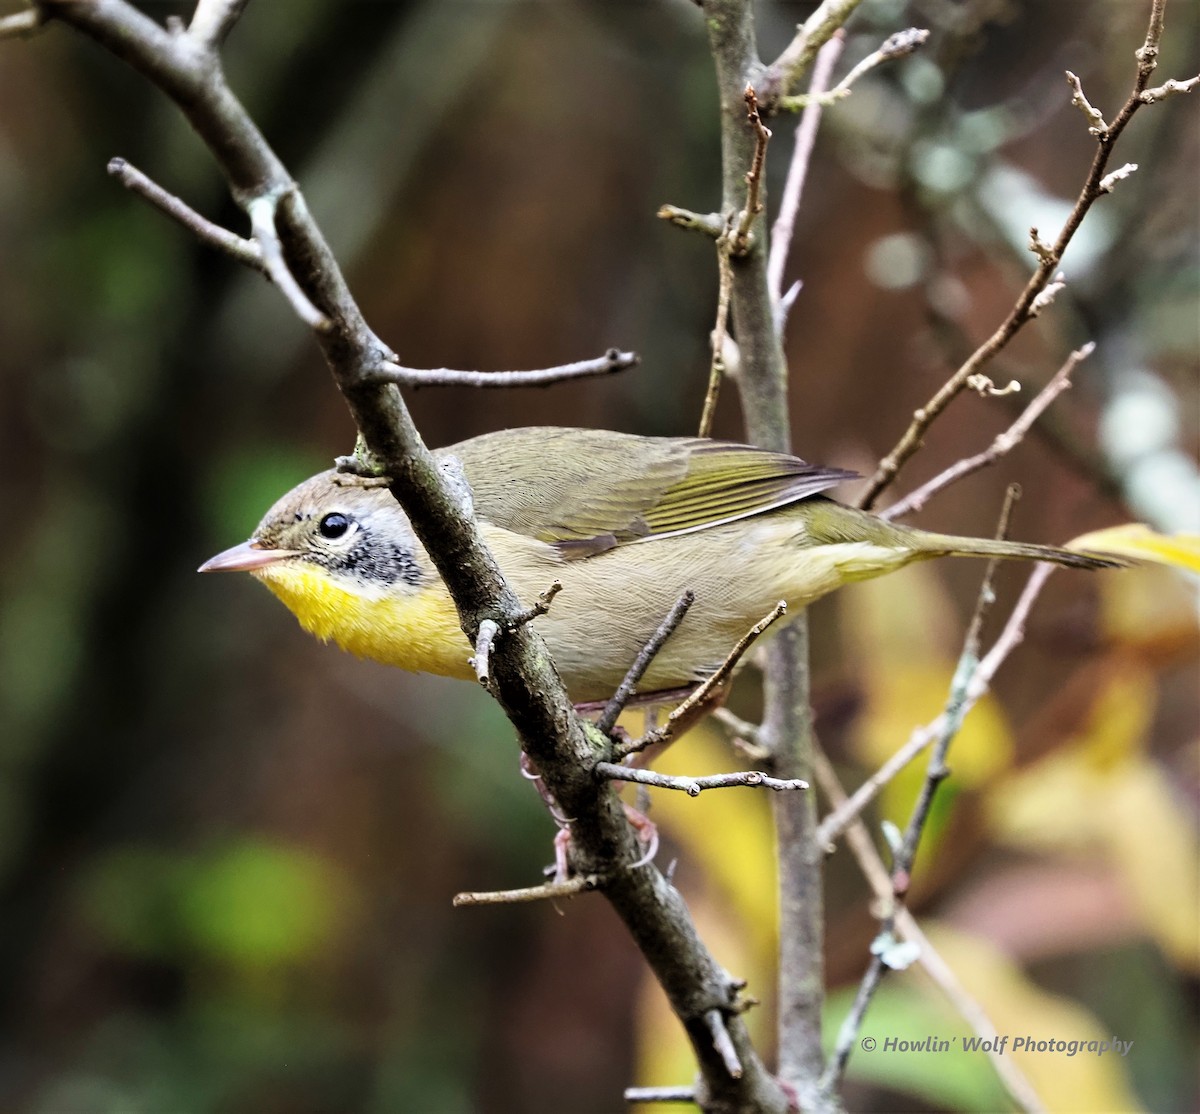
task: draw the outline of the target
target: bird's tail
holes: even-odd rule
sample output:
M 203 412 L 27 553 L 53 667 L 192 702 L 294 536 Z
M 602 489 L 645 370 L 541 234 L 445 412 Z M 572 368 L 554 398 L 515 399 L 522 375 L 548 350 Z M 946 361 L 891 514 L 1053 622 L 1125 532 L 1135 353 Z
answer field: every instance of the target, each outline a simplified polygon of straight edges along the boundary
M 1051 546 L 1002 540 L 975 538 L 921 532 L 921 551 L 932 556 L 973 556 L 989 558 L 1020 559 L 1050 562 L 1067 567 L 1087 569 L 1100 569 L 1126 567 L 1128 562 L 1115 557 L 1077 551 Z

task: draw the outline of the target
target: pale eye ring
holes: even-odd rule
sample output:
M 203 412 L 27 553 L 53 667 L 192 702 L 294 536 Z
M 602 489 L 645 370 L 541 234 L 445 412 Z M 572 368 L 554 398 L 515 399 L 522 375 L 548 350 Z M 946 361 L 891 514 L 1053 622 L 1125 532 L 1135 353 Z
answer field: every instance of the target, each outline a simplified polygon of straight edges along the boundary
M 350 527 L 350 519 L 344 514 L 337 512 L 333 512 L 323 516 L 318 525 L 319 533 L 324 537 L 331 540 L 342 537 Z

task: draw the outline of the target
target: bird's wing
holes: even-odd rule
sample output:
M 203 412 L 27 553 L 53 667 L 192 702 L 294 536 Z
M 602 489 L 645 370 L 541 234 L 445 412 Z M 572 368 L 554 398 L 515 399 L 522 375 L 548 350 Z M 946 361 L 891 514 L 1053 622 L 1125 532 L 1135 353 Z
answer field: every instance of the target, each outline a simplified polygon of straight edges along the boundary
M 545 427 L 528 427 L 486 435 L 441 451 L 461 460 L 481 519 L 555 545 L 567 556 L 587 556 L 619 545 L 705 529 L 795 502 L 856 476 L 856 472 L 812 466 L 795 457 L 733 443 L 694 438 L 646 438 L 609 432 Z

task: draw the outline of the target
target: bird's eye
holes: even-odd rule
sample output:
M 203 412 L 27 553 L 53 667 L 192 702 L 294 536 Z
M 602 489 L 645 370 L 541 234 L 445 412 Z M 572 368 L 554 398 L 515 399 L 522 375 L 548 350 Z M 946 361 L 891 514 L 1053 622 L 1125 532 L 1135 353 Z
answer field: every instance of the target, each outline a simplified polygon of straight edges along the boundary
M 345 534 L 350 525 L 350 520 L 343 514 L 335 512 L 325 515 L 319 522 L 318 529 L 321 535 L 328 539 L 336 539 Z

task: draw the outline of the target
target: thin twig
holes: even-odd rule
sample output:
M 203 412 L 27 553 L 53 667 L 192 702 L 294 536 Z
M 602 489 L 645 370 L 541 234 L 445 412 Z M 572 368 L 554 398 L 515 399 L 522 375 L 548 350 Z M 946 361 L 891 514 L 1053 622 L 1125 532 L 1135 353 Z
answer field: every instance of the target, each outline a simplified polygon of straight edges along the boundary
M 725 1066 L 728 1074 L 734 1079 L 741 1078 L 743 1071 L 741 1063 L 726 1026 L 723 1014 L 717 1009 L 709 1009 L 704 1015 L 704 1021 L 712 1037 L 714 1047 Z
M 553 601 L 564 586 L 561 581 L 556 580 L 544 591 L 540 593 L 537 601 L 530 607 L 512 616 L 507 625 L 509 630 L 526 624 L 548 613 Z
M 745 741 L 751 743 L 756 741 L 759 730 L 757 725 L 736 715 L 726 707 L 714 709 L 712 718 L 733 735 L 741 737 Z
M 732 256 L 745 256 L 751 247 L 751 227 L 763 208 L 761 189 L 767 147 L 772 133 L 762 122 L 756 91 L 748 84 L 743 93 L 748 122 L 755 135 L 755 145 L 750 167 L 744 177 L 747 189 L 745 205 L 738 213 L 730 215 L 716 244 L 719 275 L 718 300 L 716 323 L 711 335 L 711 354 L 710 371 L 698 435 L 705 438 L 711 434 L 722 382 L 727 372 L 725 350 L 728 339 L 728 324 L 733 284 Z
M 1200 75 L 1184 80 L 1170 79 L 1160 86 L 1144 90 L 1141 94 L 1142 103 L 1151 104 L 1171 96 L 1190 92 L 1200 84 Z
M 634 1087 L 626 1088 L 623 1094 L 624 1101 L 631 1104 L 642 1103 L 665 1103 L 694 1104 L 698 1101 L 694 1088 L 687 1086 L 665 1087 Z
M 268 273 L 258 242 L 242 237 L 203 217 L 175 195 L 166 190 L 122 157 L 114 157 L 107 163 L 107 172 L 125 187 L 143 198 L 191 231 L 202 241 L 226 253 L 238 261 L 259 271 L 264 274 Z
M 725 223 L 719 213 L 701 214 L 669 204 L 663 204 L 657 212 L 658 219 L 666 220 L 680 228 L 702 232 L 714 238 L 720 237 L 725 232 Z
M 532 887 L 500 891 L 463 892 L 455 895 L 452 901 L 453 907 L 484 905 L 515 904 L 568 897 L 600 888 L 601 879 L 593 874 L 574 876 L 564 881 L 553 881 Z
M 639 738 L 614 747 L 614 758 L 618 760 L 673 738 L 681 723 L 690 722 L 691 717 L 730 676 L 740 660 L 757 639 L 787 611 L 786 602 L 780 601 L 772 611 L 749 630 L 738 642 L 722 664 L 693 691 L 686 699 L 669 714 L 665 723 Z
M 797 35 L 774 63 L 769 67 L 763 84 L 764 98 L 770 104 L 777 103 L 779 98 L 788 94 L 798 83 L 821 47 L 843 26 L 862 0 L 824 0 L 798 29 Z
M 28 9 L 0 17 L 0 39 L 12 37 L 22 37 L 30 35 L 40 29 L 45 24 L 45 17 L 41 8 L 37 7 L 30 7 Z
M 687 589 L 679 598 L 653 635 L 639 653 L 614 694 L 605 706 L 597 722 L 597 729 L 606 735 L 611 733 L 621 713 L 630 699 L 635 694 L 637 685 L 656 656 L 680 624 L 695 600 L 695 593 Z
M 896 923 L 900 935 L 917 946 L 919 950 L 917 961 L 975 1033 L 985 1041 L 994 1041 L 998 1032 L 979 1002 L 966 991 L 952 970 L 932 945 L 909 910 L 902 907 L 897 910 Z M 855 818 L 846 830 L 846 842 L 873 892 L 881 910 L 887 907 L 893 898 L 891 878 L 861 818 Z M 1011 1056 L 1004 1056 L 993 1043 L 989 1052 L 994 1069 L 1018 1107 L 1029 1114 L 1042 1114 L 1044 1108 L 1034 1089 Z M 817 782 L 833 807 L 846 803 L 847 795 L 829 759 L 819 745 L 814 750 L 814 768 Z
M 920 511 L 933 496 L 960 479 L 995 463 L 1020 443 L 1040 416 L 1071 384 L 1070 378 L 1076 367 L 1094 351 L 1095 345 L 1091 341 L 1071 353 L 1068 359 L 1010 427 L 998 436 L 987 449 L 969 458 L 959 461 L 898 502 L 881 513 L 880 517 L 892 520 Z
M 796 129 L 793 151 L 776 219 L 772 227 L 767 272 L 771 296 L 777 306 L 781 304 L 783 275 L 790 249 L 796 219 L 823 109 L 818 100 L 804 110 Z M 833 69 L 844 48 L 846 35 L 840 29 L 821 49 L 817 55 L 809 88 L 809 96 L 817 96 L 828 88 Z
M 1094 136 L 1100 136 L 1106 134 L 1108 130 L 1108 125 L 1105 121 L 1102 113 L 1091 104 L 1083 91 L 1080 79 L 1072 72 L 1068 70 L 1065 74 L 1067 82 L 1073 92 L 1071 104 L 1082 112 L 1088 124 L 1088 132 Z
M 938 738 L 945 725 L 946 718 L 944 713 L 930 723 L 914 731 L 907 742 L 853 793 L 844 805 L 835 808 L 824 817 L 817 829 L 817 840 L 822 847 L 830 846 L 845 831 L 847 826 L 903 768 Z M 966 711 L 985 694 L 995 673 L 1024 637 L 1024 626 L 1034 601 L 1055 566 L 1040 562 L 1034 569 L 1001 634 L 973 674 L 967 693 L 965 705 Z
M 811 90 L 806 94 L 780 98 L 779 108 L 790 111 L 796 111 L 820 105 L 827 107 L 850 95 L 853 85 L 864 75 L 884 63 L 912 54 L 928 40 L 929 30 L 910 28 L 893 34 L 857 64 L 834 86 L 826 91 L 815 92 Z
M 720 724 L 728 733 L 731 746 L 739 753 L 754 762 L 765 763 L 771 760 L 773 756 L 772 751 L 757 741 L 760 733 L 758 726 L 742 719 L 723 707 L 717 707 L 710 714 L 712 719 Z
M 476 388 L 503 388 L 529 386 L 545 386 L 569 380 L 611 374 L 637 365 L 641 358 L 635 353 L 611 348 L 600 357 L 542 369 L 488 372 L 446 369 L 420 369 L 404 367 L 391 361 L 383 361 L 365 373 L 365 381 L 394 383 L 398 385 L 414 387 L 439 386 L 462 386 Z
M 694 798 L 706 789 L 736 787 L 762 787 L 780 791 L 809 789 L 808 783 L 800 779 L 778 779 L 757 771 L 746 771 L 696 777 L 666 775 L 656 771 L 609 762 L 598 762 L 594 768 L 595 775 L 604 779 L 625 781 L 684 792 Z
M 484 619 L 479 626 L 476 639 L 474 655 L 468 661 L 474 670 L 478 681 L 483 687 L 488 687 L 491 679 L 490 672 L 490 658 L 492 649 L 501 629 L 500 625 L 493 619 Z
M 1143 98 L 1150 75 L 1156 67 L 1165 0 L 1152 0 L 1151 16 L 1144 44 L 1136 53 L 1138 68 L 1132 91 L 1116 117 L 1097 137 L 1097 150 L 1087 176 L 1070 213 L 1053 245 L 1047 245 L 1034 237 L 1033 249 L 1038 258 L 1038 265 L 1001 325 L 913 416 L 912 422 L 895 446 L 881 461 L 858 502 L 859 508 L 870 509 L 883 491 L 892 483 L 904 463 L 920 448 L 925 432 L 974 376 L 1008 344 L 1018 331 L 1048 303 L 1047 289 L 1063 280 L 1057 269 L 1065 251 L 1094 202 L 1103 195 L 1101 188 L 1114 145 L 1136 111 L 1146 102 Z
M 249 0 L 198 0 L 188 31 L 195 38 L 210 49 L 217 49 L 222 45 L 247 4 Z
M 1000 556 L 993 556 L 988 560 L 964 642 L 963 659 L 970 659 L 972 671 L 978 666 L 981 632 L 985 618 L 996 598 L 993 584 L 996 572 L 1001 560 Z M 1008 534 L 1013 508 L 1022 495 L 1020 485 L 1011 482 L 1007 488 L 995 536 L 997 540 L 1004 540 Z
M 1100 193 L 1108 193 L 1112 191 L 1117 183 L 1131 177 L 1138 169 L 1138 163 L 1126 163 L 1116 170 L 1110 172 L 1101 179 L 1098 188 Z
M 726 373 L 725 348 L 728 337 L 728 321 L 733 279 L 732 266 L 727 238 L 723 236 L 717 242 L 717 255 L 719 274 L 718 304 L 716 322 L 711 334 L 711 357 L 709 378 L 698 433 L 699 437 L 707 437 L 711 434 L 722 382 Z
M 753 86 L 747 85 L 743 95 L 747 112 L 747 120 L 755 135 L 755 148 L 751 165 L 745 176 L 747 194 L 745 206 L 739 215 L 730 246 L 733 255 L 743 255 L 750 249 L 750 234 L 754 221 L 763 212 L 762 191 L 762 180 L 767 148 L 772 134 L 762 121 L 757 95 Z
M 276 217 L 280 197 L 274 193 L 254 197 L 246 206 L 254 236 L 262 253 L 262 259 L 268 273 L 303 322 L 318 333 L 328 333 L 332 327 L 332 322 L 316 308 L 301 288 L 285 261 L 276 225 Z
M 986 614 L 995 598 L 992 582 L 999 558 L 992 558 L 987 565 L 946 705 L 943 726 L 929 759 L 925 778 L 899 847 L 895 851 L 891 875 L 892 895 L 882 919 L 880 932 L 872 949 L 873 954 L 850 1012 L 840 1029 L 834 1050 L 822 1081 L 826 1091 L 831 1092 L 839 1083 L 869 1005 L 888 968 L 900 964 L 888 953 L 894 946 L 897 909 L 901 907 L 908 892 L 912 868 L 938 788 L 950 773 L 946 760 L 950 745 L 958 733 L 968 709 L 968 695 L 972 679 L 979 666 L 979 634 Z M 999 540 L 1006 536 L 1012 508 L 1020 490 L 1013 484 L 1008 490 L 996 535 Z

